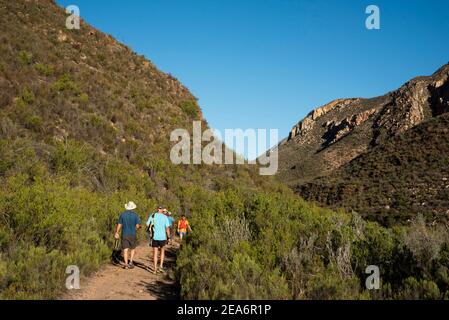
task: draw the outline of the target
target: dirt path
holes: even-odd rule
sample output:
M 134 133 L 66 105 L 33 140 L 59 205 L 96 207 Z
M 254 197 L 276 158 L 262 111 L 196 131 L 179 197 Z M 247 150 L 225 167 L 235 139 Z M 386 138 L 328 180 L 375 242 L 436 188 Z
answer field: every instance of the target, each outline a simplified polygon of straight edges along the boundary
M 85 279 L 81 279 L 80 283 L 81 289 L 71 291 L 61 299 L 65 300 L 168 300 L 178 298 L 178 293 L 177 284 L 174 278 L 174 268 L 176 257 L 176 253 L 179 247 L 179 243 L 174 243 L 166 247 L 166 257 L 164 266 L 169 270 L 165 275 L 161 274 L 154 275 L 146 269 L 152 262 L 152 249 L 146 244 L 142 244 L 136 248 L 136 254 L 134 260 L 136 267 L 127 271 L 120 266 L 109 264 L 91 277 Z

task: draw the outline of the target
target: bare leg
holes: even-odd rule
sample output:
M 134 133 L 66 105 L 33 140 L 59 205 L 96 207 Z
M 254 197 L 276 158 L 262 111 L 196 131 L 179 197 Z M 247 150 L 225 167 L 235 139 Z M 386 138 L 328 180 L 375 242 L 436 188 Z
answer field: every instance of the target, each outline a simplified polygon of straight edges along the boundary
M 130 263 L 133 263 L 135 253 L 135 249 L 132 249 L 130 253 Z
M 124 249 L 124 257 L 125 265 L 128 265 L 128 249 Z
M 162 268 L 164 263 L 165 253 L 165 247 L 162 247 L 161 250 L 161 256 L 160 267 Z
M 154 248 L 153 249 L 153 263 L 154 269 L 156 272 L 157 268 L 157 264 L 158 248 L 156 247 Z

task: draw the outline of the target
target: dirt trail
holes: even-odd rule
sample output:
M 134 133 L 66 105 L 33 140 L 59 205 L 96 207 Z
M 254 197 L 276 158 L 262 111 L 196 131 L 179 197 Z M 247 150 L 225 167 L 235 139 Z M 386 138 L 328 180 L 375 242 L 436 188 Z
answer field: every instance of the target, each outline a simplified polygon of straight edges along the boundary
M 71 291 L 61 299 L 65 300 L 163 300 L 178 299 L 178 294 L 177 283 L 173 280 L 174 269 L 176 257 L 176 253 L 179 248 L 179 243 L 174 243 L 166 246 L 166 256 L 164 266 L 169 270 L 164 274 L 159 274 L 155 275 L 149 272 L 146 268 L 152 264 L 152 249 L 146 244 L 142 244 L 136 248 L 136 254 L 134 259 L 135 269 L 126 270 L 119 266 L 111 264 L 107 265 L 91 277 L 85 279 L 81 279 L 80 283 L 81 289 Z

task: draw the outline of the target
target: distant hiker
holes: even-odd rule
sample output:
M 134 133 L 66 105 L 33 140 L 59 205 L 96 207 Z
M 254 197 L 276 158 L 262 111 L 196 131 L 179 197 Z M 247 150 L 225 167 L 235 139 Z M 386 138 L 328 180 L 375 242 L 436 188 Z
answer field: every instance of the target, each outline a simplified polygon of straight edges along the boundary
M 180 238 L 181 242 L 183 238 L 185 235 L 186 237 L 187 231 L 192 232 L 192 230 L 188 221 L 185 215 L 182 215 L 180 220 L 178 222 L 178 226 L 177 228 Z
M 139 217 L 134 211 L 137 207 L 134 202 L 130 201 L 125 206 L 126 211 L 121 214 L 119 218 L 116 226 L 115 239 L 120 239 L 120 231 L 122 231 L 122 246 L 124 253 L 124 260 L 125 264 L 123 268 L 126 269 L 134 268 L 133 257 L 134 259 L 135 249 L 137 245 L 137 236 L 136 232 L 141 226 L 141 222 Z M 130 255 L 130 262 L 128 265 L 128 252 L 129 248 L 131 250 Z
M 147 226 L 152 226 L 153 230 L 153 236 L 151 244 L 153 248 L 153 268 L 152 272 L 157 274 L 158 268 L 157 270 L 158 254 L 160 248 L 160 264 L 159 271 L 164 272 L 165 270 L 163 266 L 165 257 L 165 246 L 170 236 L 170 224 L 168 219 L 164 213 L 164 209 L 162 206 L 158 206 L 158 211 L 150 216 L 147 222 Z

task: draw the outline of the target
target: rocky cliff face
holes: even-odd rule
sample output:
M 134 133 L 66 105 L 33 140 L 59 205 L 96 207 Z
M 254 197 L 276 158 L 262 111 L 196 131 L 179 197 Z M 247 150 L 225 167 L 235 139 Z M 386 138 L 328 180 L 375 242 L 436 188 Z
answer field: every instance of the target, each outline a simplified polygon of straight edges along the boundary
M 396 137 L 401 136 L 410 130 L 444 114 L 449 111 L 449 65 L 445 65 L 431 76 L 414 78 L 399 89 L 383 96 L 370 99 L 339 99 L 315 110 L 293 127 L 289 136 L 279 147 L 280 170 L 278 175 L 280 179 L 296 189 L 298 193 L 312 200 L 320 200 L 313 197 L 314 192 L 310 192 L 311 188 L 316 191 L 316 186 L 312 187 L 314 181 L 327 178 L 329 183 L 338 172 L 345 171 L 357 157 L 368 154 L 380 146 L 384 145 Z M 344 193 L 341 188 L 331 191 L 328 187 L 328 192 Z M 320 201 L 328 205 L 333 205 L 328 201 Z M 393 149 L 388 151 L 395 153 Z

